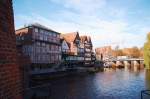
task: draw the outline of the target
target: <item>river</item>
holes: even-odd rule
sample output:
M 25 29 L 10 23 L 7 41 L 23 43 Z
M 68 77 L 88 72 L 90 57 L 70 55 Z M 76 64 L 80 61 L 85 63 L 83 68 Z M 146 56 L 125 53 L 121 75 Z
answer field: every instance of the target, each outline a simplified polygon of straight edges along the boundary
M 121 69 L 108 69 L 103 72 L 95 73 L 97 74 L 79 75 L 73 75 L 65 77 L 64 77 L 50 81 L 51 87 L 51 98 L 49 99 L 140 99 L 140 94 L 141 90 L 149 89 L 150 87 L 150 72 L 146 72 L 145 70 L 141 70 L 137 71 Z

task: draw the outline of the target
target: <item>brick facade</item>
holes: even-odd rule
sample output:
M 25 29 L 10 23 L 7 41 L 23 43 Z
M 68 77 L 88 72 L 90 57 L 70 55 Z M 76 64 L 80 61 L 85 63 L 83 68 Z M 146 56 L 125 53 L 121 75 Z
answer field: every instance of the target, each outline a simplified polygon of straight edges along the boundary
M 95 49 L 96 55 L 97 60 L 106 60 L 112 58 L 112 50 L 111 46 L 103 46 L 105 47 L 100 47 Z
M 17 62 L 17 58 L 16 41 L 15 37 L 14 22 L 13 13 L 12 4 L 12 0 L 0 0 L 0 99 L 22 99 L 21 90 L 22 92 L 21 83 L 21 79 L 20 73 L 19 66 Z

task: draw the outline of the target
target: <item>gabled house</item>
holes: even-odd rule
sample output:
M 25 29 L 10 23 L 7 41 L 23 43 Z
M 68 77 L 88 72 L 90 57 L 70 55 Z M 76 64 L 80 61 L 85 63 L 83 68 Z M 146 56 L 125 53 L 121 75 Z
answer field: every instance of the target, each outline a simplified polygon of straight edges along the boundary
M 96 55 L 96 59 L 100 61 L 106 60 L 111 58 L 112 56 L 112 50 L 111 46 L 102 46 L 104 47 L 100 47 L 95 49 Z
M 62 46 L 62 50 L 63 56 L 62 54 L 63 60 L 64 58 L 67 64 L 68 62 L 68 65 L 73 65 L 78 64 L 83 65 L 84 59 L 84 55 L 83 57 L 84 53 L 84 49 L 80 46 L 80 37 L 78 32 L 72 32 L 74 33 L 69 33 L 63 34 L 61 35 L 63 39 L 62 44 L 61 42 Z M 69 51 L 68 49 L 66 54 L 66 51 L 67 45 L 69 47 Z
M 93 61 L 94 61 L 93 58 L 93 48 L 91 38 L 88 36 L 80 36 L 81 41 L 81 45 L 84 49 L 84 66 L 90 66 L 94 64 Z
M 66 57 L 68 54 L 72 54 L 69 52 L 71 52 L 70 50 L 70 46 L 69 45 L 63 37 L 61 37 L 61 41 L 60 39 L 61 43 L 61 47 L 62 55 L 62 63 L 64 63 L 66 59 Z
M 65 53 L 70 52 L 70 48 L 68 43 L 67 43 L 65 39 L 61 38 L 61 49 L 63 53 Z

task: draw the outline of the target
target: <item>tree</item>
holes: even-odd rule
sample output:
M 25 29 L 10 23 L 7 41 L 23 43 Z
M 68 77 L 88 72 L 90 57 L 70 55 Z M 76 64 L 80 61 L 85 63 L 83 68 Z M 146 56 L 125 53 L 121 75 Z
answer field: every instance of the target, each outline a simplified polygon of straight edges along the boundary
M 124 54 L 122 50 L 120 49 L 116 50 L 114 50 L 112 51 L 112 55 L 115 57 L 120 56 L 124 56 Z
M 134 58 L 140 58 L 141 52 L 141 50 L 137 47 L 134 47 L 130 48 L 124 48 L 123 51 L 124 55 L 127 56 Z
M 144 64 L 146 65 L 146 69 L 150 69 L 150 33 L 148 33 L 147 37 L 147 41 L 144 45 Z
M 131 47 L 131 56 L 134 58 L 139 58 L 140 56 L 140 51 L 137 47 L 133 47 L 132 49 Z
M 144 55 L 143 50 L 145 48 L 141 47 L 143 48 L 140 48 L 140 58 L 143 58 L 143 53 Z

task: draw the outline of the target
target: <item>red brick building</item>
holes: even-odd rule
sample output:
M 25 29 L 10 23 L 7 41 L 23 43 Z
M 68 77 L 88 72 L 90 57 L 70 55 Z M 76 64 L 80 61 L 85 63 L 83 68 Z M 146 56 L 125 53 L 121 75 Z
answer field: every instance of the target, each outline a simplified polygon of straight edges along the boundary
M 111 46 L 103 46 L 105 47 L 100 47 L 95 49 L 96 55 L 97 60 L 106 60 L 112 57 L 112 50 Z
M 21 74 L 19 68 L 19 66 L 17 60 L 16 40 L 15 37 L 14 22 L 13 11 L 12 4 L 12 0 L 0 0 L 0 99 L 23 99 L 21 94 L 22 90 L 21 79 Z

